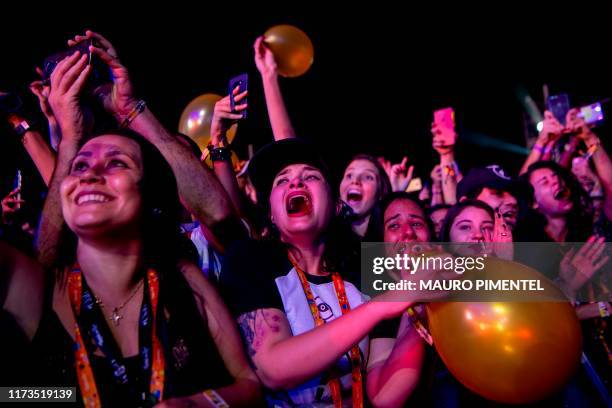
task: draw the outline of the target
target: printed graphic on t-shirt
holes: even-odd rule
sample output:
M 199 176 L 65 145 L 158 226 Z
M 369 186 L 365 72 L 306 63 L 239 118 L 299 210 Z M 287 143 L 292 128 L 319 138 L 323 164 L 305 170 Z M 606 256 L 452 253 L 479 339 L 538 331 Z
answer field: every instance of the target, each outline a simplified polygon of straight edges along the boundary
M 315 323 L 313 318 L 297 272 L 293 267 L 287 275 L 276 277 L 275 282 L 284 306 L 284 310 L 294 336 L 315 329 Z M 291 390 L 277 395 L 278 399 L 273 401 L 276 406 L 287 406 L 291 404 L 311 404 L 315 402 L 332 402 L 331 395 L 326 384 L 327 379 L 319 376 Z M 309 282 L 321 317 L 327 323 L 342 315 L 342 313 L 331 278 L 324 283 L 318 284 Z M 341 380 L 343 391 L 350 396 L 350 390 L 352 383 L 350 362 L 347 352 L 339 361 L 337 365 L 338 372 L 342 375 Z M 351 310 L 368 300 L 352 283 L 345 281 L 345 288 Z M 368 340 L 366 336 L 360 343 L 360 347 L 362 355 L 362 361 L 367 361 L 367 348 Z M 287 397 L 291 401 L 286 401 Z

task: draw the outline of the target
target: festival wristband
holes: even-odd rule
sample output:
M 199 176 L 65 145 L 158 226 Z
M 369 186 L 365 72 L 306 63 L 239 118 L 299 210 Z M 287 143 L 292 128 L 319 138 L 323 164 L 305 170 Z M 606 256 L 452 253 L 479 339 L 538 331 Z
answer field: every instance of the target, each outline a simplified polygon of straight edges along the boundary
M 598 304 L 599 313 L 602 318 L 605 318 L 610 316 L 610 314 L 607 308 L 607 303 L 602 301 L 601 300 Z
M 229 408 L 229 404 L 215 391 L 211 389 L 209 389 L 202 392 L 202 393 L 206 400 L 216 408 Z
M 145 101 L 141 100 L 139 100 L 136 104 L 134 108 L 130 112 L 121 122 L 120 126 L 121 128 L 125 128 L 129 126 L 134 119 L 141 113 L 145 110 L 146 105 Z

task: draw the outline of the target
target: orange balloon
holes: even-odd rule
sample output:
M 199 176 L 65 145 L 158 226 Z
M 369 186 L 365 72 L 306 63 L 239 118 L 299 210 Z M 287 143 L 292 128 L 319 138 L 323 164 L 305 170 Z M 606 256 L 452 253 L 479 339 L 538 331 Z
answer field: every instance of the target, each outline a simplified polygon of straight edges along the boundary
M 223 98 L 219 95 L 213 94 L 204 94 L 197 97 L 190 102 L 183 111 L 180 118 L 178 131 L 187 135 L 195 141 L 202 150 L 206 148 L 210 141 L 210 129 L 215 103 Z M 237 123 L 229 129 L 227 136 L 228 143 L 231 143 L 236 133 Z
M 528 403 L 541 400 L 561 389 L 574 373 L 580 360 L 582 342 L 580 326 L 574 309 L 566 302 L 461 302 L 431 303 L 427 305 L 429 326 L 436 350 L 452 374 L 467 388 L 488 399 L 504 403 Z M 507 275 L 510 270 L 517 275 L 513 279 L 545 279 L 542 275 L 530 268 L 513 262 L 489 259 L 486 264 L 487 269 L 494 268 L 501 271 L 498 275 Z M 486 276 L 496 275 L 496 271 L 490 272 Z M 546 290 L 556 290 L 547 286 Z
M 267 30 L 264 36 L 264 41 L 274 55 L 278 68 L 279 74 L 285 77 L 297 77 L 302 75 L 309 69 L 313 62 L 314 50 L 313 45 L 310 39 L 302 30 L 290 25 L 277 25 Z

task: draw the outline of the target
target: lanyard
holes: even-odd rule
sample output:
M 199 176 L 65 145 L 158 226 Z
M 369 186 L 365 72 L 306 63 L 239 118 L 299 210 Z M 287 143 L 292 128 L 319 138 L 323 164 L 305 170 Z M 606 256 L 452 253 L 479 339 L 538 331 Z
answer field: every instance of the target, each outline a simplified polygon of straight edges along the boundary
M 353 407 L 359 408 L 363 408 L 363 385 L 361 367 L 361 357 L 359 345 L 357 344 L 350 349 L 350 359 L 352 370 L 352 397 Z M 299 277 L 300 281 L 314 320 L 317 327 L 325 324 L 325 320 L 321 317 L 313 294 L 309 283 L 306 278 L 305 272 L 298 266 L 291 256 L 288 257 L 294 267 Z M 343 280 L 337 271 L 331 274 L 336 295 L 343 315 L 350 312 L 350 305 L 347 297 Z M 340 382 L 338 376 L 331 375 L 328 383 L 332 396 L 334 408 L 342 408 L 342 395 Z
M 111 334 L 102 312 L 95 301 L 93 295 L 82 277 L 82 273 L 78 265 L 73 268 L 68 279 L 70 301 L 75 317 L 75 365 L 83 402 L 86 407 L 100 407 L 101 403 L 89 357 L 87 345 L 91 347 L 90 353 L 97 348 L 101 349 L 112 368 L 115 381 L 119 386 L 130 386 L 125 366 L 119 349 Z M 143 300 L 139 321 L 140 354 L 143 372 L 150 376 L 149 393 L 148 398 L 155 402 L 161 401 L 163 394 L 165 371 L 165 364 L 162 347 L 156 332 L 157 320 L 157 309 L 159 297 L 159 282 L 156 272 L 151 269 L 147 271 L 145 286 L 145 293 L 150 295 Z

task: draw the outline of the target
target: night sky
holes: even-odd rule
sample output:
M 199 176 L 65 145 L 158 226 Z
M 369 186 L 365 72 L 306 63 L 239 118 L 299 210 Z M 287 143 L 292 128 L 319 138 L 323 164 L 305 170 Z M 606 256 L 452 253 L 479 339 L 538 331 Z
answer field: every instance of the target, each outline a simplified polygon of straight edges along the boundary
M 180 113 L 189 101 L 202 93 L 226 93 L 228 79 L 245 71 L 250 78 L 249 119 L 240 125 L 234 145 L 243 156 L 249 143 L 258 147 L 272 139 L 265 108 L 260 79 L 253 61 L 252 41 L 272 25 L 286 23 L 300 27 L 311 37 L 315 48 L 315 63 L 303 77 L 280 81 L 298 135 L 316 141 L 334 169 L 340 171 L 354 153 L 367 152 L 397 160 L 407 154 L 420 177 L 427 177 L 435 161 L 429 130 L 433 110 L 448 106 L 455 107 L 460 135 L 458 158 L 461 167 L 498 162 L 516 173 L 526 156 L 478 146 L 467 141 L 479 135 L 525 147 L 524 112 L 516 91 L 523 87 L 542 108 L 542 85 L 547 83 L 552 93 L 568 92 L 573 105 L 578 106 L 612 96 L 609 34 L 605 29 L 606 22 L 595 21 L 605 14 L 568 9 L 565 16 L 554 16 L 547 10 L 499 10 L 478 18 L 467 9 L 467 17 L 461 17 L 448 7 L 437 5 L 432 10 L 413 12 L 395 7 L 352 6 L 336 11 L 309 3 L 290 9 L 262 9 L 238 5 L 215 9 L 206 3 L 198 7 L 169 2 L 155 8 L 143 5 L 126 9 L 124 4 L 115 11 L 105 2 L 85 11 L 75 8 L 59 17 L 68 7 L 53 10 L 20 10 L 21 15 L 5 11 L 0 28 L 0 47 L 3 57 L 0 66 L 0 86 L 21 92 L 35 108 L 35 98 L 28 95 L 27 84 L 36 78 L 34 68 L 48 55 L 65 48 L 66 39 L 88 28 L 101 33 L 113 42 L 124 64 L 128 66 L 138 94 L 170 129 L 176 130 Z M 24 151 L 4 129 L 0 127 L 0 196 L 8 193 L 16 168 L 24 169 L 24 194 L 35 202 L 43 191 L 40 179 Z M 606 144 L 610 134 L 608 124 L 597 130 Z M 146 16 L 141 7 L 149 7 Z

